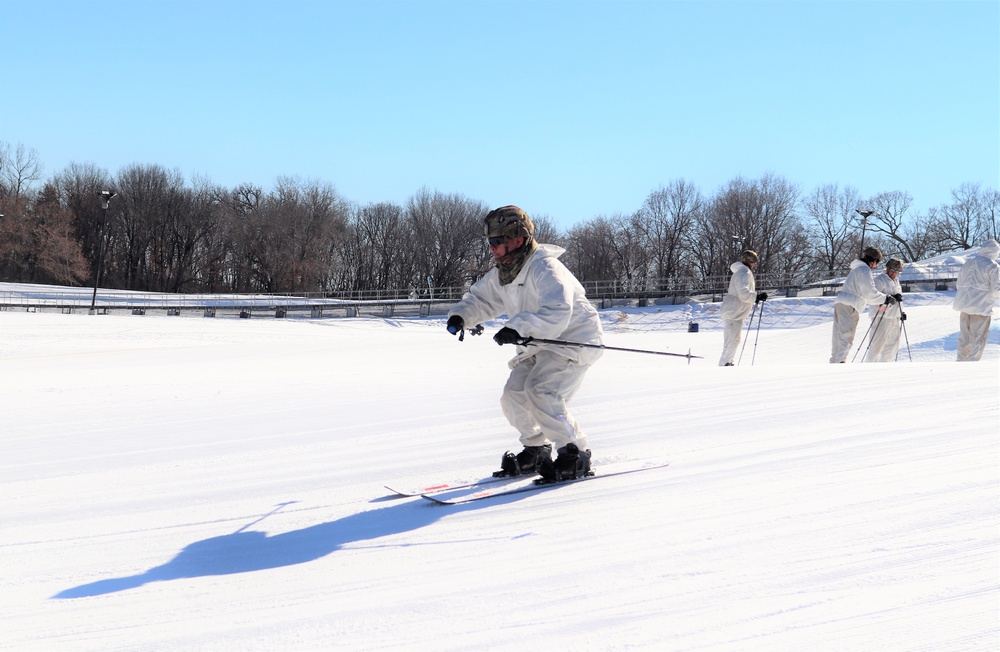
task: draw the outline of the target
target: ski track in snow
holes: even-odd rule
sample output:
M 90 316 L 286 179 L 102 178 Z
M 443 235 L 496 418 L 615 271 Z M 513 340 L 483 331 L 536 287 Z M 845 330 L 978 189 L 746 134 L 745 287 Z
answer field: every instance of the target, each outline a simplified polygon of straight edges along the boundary
M 603 310 L 607 345 L 704 355 L 688 361 L 608 350 L 591 371 L 572 406 L 591 436 L 596 466 L 631 459 L 671 459 L 667 469 L 444 508 L 416 498 L 388 498 L 384 482 L 412 485 L 490 472 L 504 450 L 518 447 L 497 406 L 512 351 L 489 340 L 499 322 L 461 343 L 443 331 L 443 319 L 259 320 L 0 313 L 0 400 L 2 404 L 3 586 L 0 613 L 0 649 L 21 650 L 815 650 L 986 651 L 1000 648 L 1000 334 L 995 323 L 983 362 L 954 363 L 958 319 L 947 293 L 915 293 L 906 299 L 911 363 L 903 346 L 898 363 L 828 365 L 832 298 L 770 299 L 755 343 L 752 332 L 740 367 L 716 367 L 722 339 L 716 304 Z M 855 346 L 869 323 L 863 315 Z

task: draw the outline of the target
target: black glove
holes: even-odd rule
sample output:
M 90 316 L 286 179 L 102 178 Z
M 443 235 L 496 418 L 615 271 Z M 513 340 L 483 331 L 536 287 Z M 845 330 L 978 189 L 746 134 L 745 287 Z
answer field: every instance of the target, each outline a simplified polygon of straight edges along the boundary
M 900 320 L 902 321 L 906 321 L 907 318 L 906 313 L 901 311 Z
M 756 299 L 755 302 L 763 302 L 767 300 L 768 296 L 769 295 L 765 292 L 761 292 L 756 295 Z
M 453 315 L 448 318 L 446 327 L 449 333 L 456 335 L 464 330 L 464 319 L 458 315 Z
M 898 293 L 892 295 L 896 302 L 902 303 L 903 302 L 903 298 L 902 294 Z
M 892 295 L 887 295 L 885 300 L 884 305 L 888 306 L 896 303 L 896 298 Z
M 508 327 L 504 327 L 495 334 L 493 339 L 498 345 L 511 344 L 519 344 L 523 339 L 517 331 Z

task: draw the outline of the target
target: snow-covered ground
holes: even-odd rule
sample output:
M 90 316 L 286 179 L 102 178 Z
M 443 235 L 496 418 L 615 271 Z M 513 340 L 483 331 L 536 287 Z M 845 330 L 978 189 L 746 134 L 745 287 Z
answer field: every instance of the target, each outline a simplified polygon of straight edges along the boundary
M 669 468 L 455 507 L 387 496 L 383 483 L 416 484 L 493 471 L 505 449 L 520 449 L 497 404 L 512 349 L 495 345 L 486 334 L 459 342 L 443 329 L 443 319 L 235 319 L 0 312 L 0 484 L 2 488 L 0 647 L 11 650 L 860 650 L 1000 650 L 1000 331 L 995 323 L 983 362 L 954 363 L 958 314 L 949 307 L 953 293 L 907 294 L 907 338 L 897 363 L 829 365 L 832 298 L 771 299 L 736 368 L 717 367 L 722 341 L 715 304 L 603 311 L 607 345 L 701 355 L 691 360 L 609 350 L 591 371 L 573 405 L 591 440 L 596 467 L 619 460 L 668 458 Z M 856 344 L 869 324 L 863 316 Z

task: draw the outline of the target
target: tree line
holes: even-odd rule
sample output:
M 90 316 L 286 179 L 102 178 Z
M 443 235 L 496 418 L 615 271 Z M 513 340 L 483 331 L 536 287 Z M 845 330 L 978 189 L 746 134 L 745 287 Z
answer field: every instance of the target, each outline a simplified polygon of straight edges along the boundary
M 35 150 L 0 142 L 0 280 L 90 286 L 98 277 L 103 288 L 184 293 L 242 293 L 357 292 L 392 289 L 462 286 L 476 279 L 492 266 L 480 222 L 491 206 L 464 196 L 420 188 L 403 205 L 387 202 L 358 205 L 341 196 L 330 183 L 282 177 L 269 190 L 249 183 L 227 188 L 199 179 L 187 183 L 182 174 L 154 164 L 125 166 L 114 176 L 92 164 L 74 164 L 44 179 Z M 746 247 L 760 254 L 757 273 L 799 284 L 840 274 L 865 244 L 908 262 L 976 245 L 986 238 L 999 238 L 1000 192 L 970 181 L 952 190 L 951 202 L 918 215 L 910 209 L 914 198 L 906 191 L 890 191 L 863 198 L 852 186 L 823 185 L 804 195 L 790 180 L 770 174 L 756 179 L 737 177 L 707 196 L 689 181 L 677 178 L 650 192 L 641 206 L 631 212 L 595 216 L 562 232 L 546 215 L 533 215 L 537 240 L 566 247 L 563 260 L 582 282 L 611 282 L 625 289 L 670 290 L 673 284 L 725 277 L 735 256 Z M 105 210 L 100 193 L 106 189 L 116 193 Z

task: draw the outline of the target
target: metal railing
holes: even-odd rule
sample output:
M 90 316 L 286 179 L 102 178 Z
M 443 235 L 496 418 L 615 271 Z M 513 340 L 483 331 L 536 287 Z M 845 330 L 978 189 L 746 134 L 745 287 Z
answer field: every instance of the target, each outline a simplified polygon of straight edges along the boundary
M 245 313 L 264 310 L 273 311 L 279 316 L 290 310 L 310 311 L 315 315 L 322 315 L 324 310 L 339 310 L 350 316 L 369 311 L 389 316 L 397 309 L 424 314 L 440 312 L 441 306 L 453 304 L 464 296 L 466 285 L 432 288 L 378 289 L 307 293 L 183 294 L 98 290 L 95 306 L 99 311 L 120 310 L 218 310 Z M 581 283 L 592 301 L 644 300 L 666 298 L 685 300 L 690 297 L 708 297 L 714 301 L 726 292 L 731 275 L 701 278 L 639 279 L 588 281 Z M 74 311 L 90 307 L 92 289 L 25 285 L 13 290 L 0 290 L 0 309 L 59 309 Z M 788 275 L 756 275 L 756 284 L 760 290 L 786 290 L 821 289 L 827 294 L 835 291 L 843 284 L 843 277 L 809 283 Z M 917 284 L 943 290 L 953 286 L 960 266 L 937 266 L 932 270 L 904 270 L 899 279 L 904 288 Z

